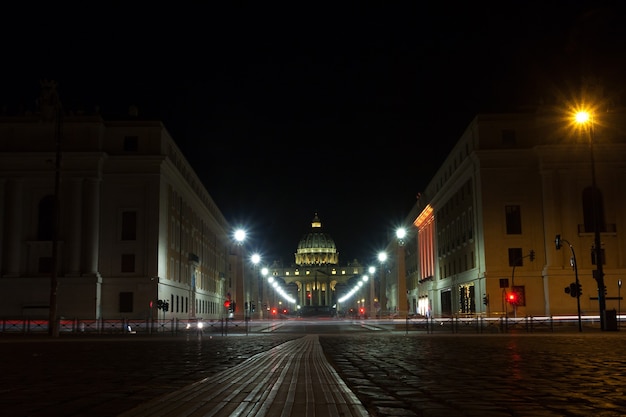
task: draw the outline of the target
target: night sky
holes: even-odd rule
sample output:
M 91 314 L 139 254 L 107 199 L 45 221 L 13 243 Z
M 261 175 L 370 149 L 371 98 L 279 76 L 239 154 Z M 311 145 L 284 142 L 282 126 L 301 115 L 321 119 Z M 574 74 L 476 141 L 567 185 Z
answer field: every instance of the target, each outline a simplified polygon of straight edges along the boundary
M 125 114 L 130 105 L 137 105 L 140 118 L 161 119 L 230 223 L 248 228 L 250 249 L 260 251 L 268 263 L 275 259 L 291 264 L 300 238 L 309 231 L 313 215 L 318 212 L 325 229 L 335 240 L 342 264 L 355 259 L 370 264 L 396 226 L 401 223 L 457 139 L 477 113 L 509 111 L 577 94 L 582 75 L 599 76 L 613 93 L 624 98 L 626 19 L 624 2 L 563 2 L 494 2 L 497 6 L 480 6 L 481 2 L 443 2 L 437 7 L 424 2 L 372 2 L 368 7 L 356 3 L 285 3 L 279 6 L 201 6 L 186 2 L 127 6 L 128 2 L 87 3 L 71 12 L 59 6 L 4 10 L 2 21 L 3 78 L 0 84 L 0 101 L 8 114 L 22 107 L 34 109 L 41 79 L 55 79 L 65 110 L 93 110 L 97 104 L 106 120 Z

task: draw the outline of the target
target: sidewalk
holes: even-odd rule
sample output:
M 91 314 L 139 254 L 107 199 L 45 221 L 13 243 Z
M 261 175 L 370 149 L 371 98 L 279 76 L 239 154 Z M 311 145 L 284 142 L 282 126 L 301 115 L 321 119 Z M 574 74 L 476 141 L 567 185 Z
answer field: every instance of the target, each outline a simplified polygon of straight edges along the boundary
M 280 345 L 263 353 L 257 354 L 243 363 L 179 390 L 143 404 L 120 415 L 119 417 L 199 416 L 265 416 L 269 417 L 360 416 L 369 416 L 368 412 L 355 395 L 346 385 L 326 359 L 317 335 L 308 335 Z

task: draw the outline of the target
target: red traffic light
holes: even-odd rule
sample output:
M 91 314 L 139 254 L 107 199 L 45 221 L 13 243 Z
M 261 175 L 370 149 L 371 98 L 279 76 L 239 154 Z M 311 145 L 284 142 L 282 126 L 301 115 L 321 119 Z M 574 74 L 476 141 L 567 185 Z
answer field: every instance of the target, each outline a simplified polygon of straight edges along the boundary
M 231 303 L 231 301 L 230 300 L 226 300 L 224 303 L 224 307 L 227 308 L 229 308 Z
M 362 306 L 359 310 L 360 314 L 364 314 L 365 310 Z
M 511 293 L 507 293 L 506 297 L 507 301 L 511 304 L 513 304 L 517 303 L 517 294 L 513 292 L 509 292 Z
M 277 310 L 276 308 L 272 308 L 271 312 L 274 316 L 275 315 L 277 314 Z

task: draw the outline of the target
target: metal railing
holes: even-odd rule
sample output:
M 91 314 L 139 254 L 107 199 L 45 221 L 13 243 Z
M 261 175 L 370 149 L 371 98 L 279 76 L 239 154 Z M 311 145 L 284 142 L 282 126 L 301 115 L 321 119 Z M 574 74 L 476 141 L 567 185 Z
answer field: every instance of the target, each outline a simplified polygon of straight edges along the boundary
M 111 335 L 128 334 L 162 335 L 194 332 L 226 334 L 231 333 L 244 333 L 248 331 L 249 322 L 242 320 L 224 319 L 212 320 L 184 319 L 156 319 L 152 320 L 130 319 L 60 319 L 58 328 L 60 334 L 107 334 Z M 0 334 L 47 334 L 49 330 L 49 323 L 48 319 L 14 318 L 0 318 Z
M 579 331 L 579 325 L 578 316 L 530 316 L 517 318 L 505 317 L 488 317 L 477 316 L 473 317 L 444 317 L 440 318 L 410 317 L 406 318 L 405 328 L 406 332 L 413 331 L 424 331 L 428 333 L 444 332 L 453 333 L 494 333 L 517 332 L 526 332 L 530 333 L 541 332 Z M 597 315 L 581 316 L 584 330 L 600 330 L 600 317 Z M 617 317 L 617 326 L 614 330 L 618 330 L 622 319 L 621 315 Z

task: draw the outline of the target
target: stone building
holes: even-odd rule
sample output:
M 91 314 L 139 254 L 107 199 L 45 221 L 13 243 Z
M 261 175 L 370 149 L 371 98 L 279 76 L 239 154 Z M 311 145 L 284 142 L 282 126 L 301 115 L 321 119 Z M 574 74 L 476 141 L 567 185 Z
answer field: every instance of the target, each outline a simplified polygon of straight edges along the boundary
M 303 235 L 298 244 L 294 264 L 288 267 L 284 267 L 275 263 L 267 267 L 265 274 L 261 274 L 260 278 L 266 283 L 263 287 L 265 294 L 259 298 L 259 304 L 272 313 L 272 307 L 278 313 L 285 310 L 293 315 L 305 316 L 324 316 L 331 317 L 338 313 L 343 314 L 352 309 L 356 309 L 360 300 L 355 297 L 343 303 L 338 303 L 339 298 L 361 279 L 365 271 L 356 259 L 344 265 L 339 264 L 339 254 L 334 241 L 329 233 L 323 229 L 322 221 L 316 212 L 311 222 L 311 230 Z M 268 280 L 274 282 L 290 296 L 290 300 L 286 300 L 277 293 L 271 283 L 268 286 Z
M 567 290 L 578 275 L 582 290 L 580 305 L 582 314 L 598 315 L 600 311 L 598 296 L 604 296 L 607 310 L 620 310 L 621 282 L 626 273 L 626 236 L 619 231 L 626 228 L 626 116 L 624 108 L 595 113 L 592 125 L 574 125 L 572 114 L 559 114 L 540 109 L 534 112 L 511 114 L 480 114 L 472 121 L 424 190 L 405 222 L 412 227 L 406 244 L 401 249 L 407 262 L 402 271 L 392 270 L 394 278 L 386 290 L 392 293 L 399 279 L 406 279 L 407 303 L 400 309 L 425 315 L 444 316 L 506 316 L 511 317 L 569 315 L 577 315 L 577 299 Z M 594 220 L 595 215 L 598 221 L 606 296 L 602 294 L 594 275 L 597 268 Z M 558 250 L 554 242 L 558 234 L 563 246 Z
M 135 319 L 186 319 L 198 317 L 215 320 L 223 317 L 226 295 L 238 291 L 230 237 L 230 226 L 161 122 L 140 120 L 132 115 L 121 120 L 106 121 L 98 114 L 65 114 L 54 99 L 54 85 L 46 85 L 37 111 L 0 116 L 0 289 L 0 317 L 48 317 L 53 308 L 58 318 Z

